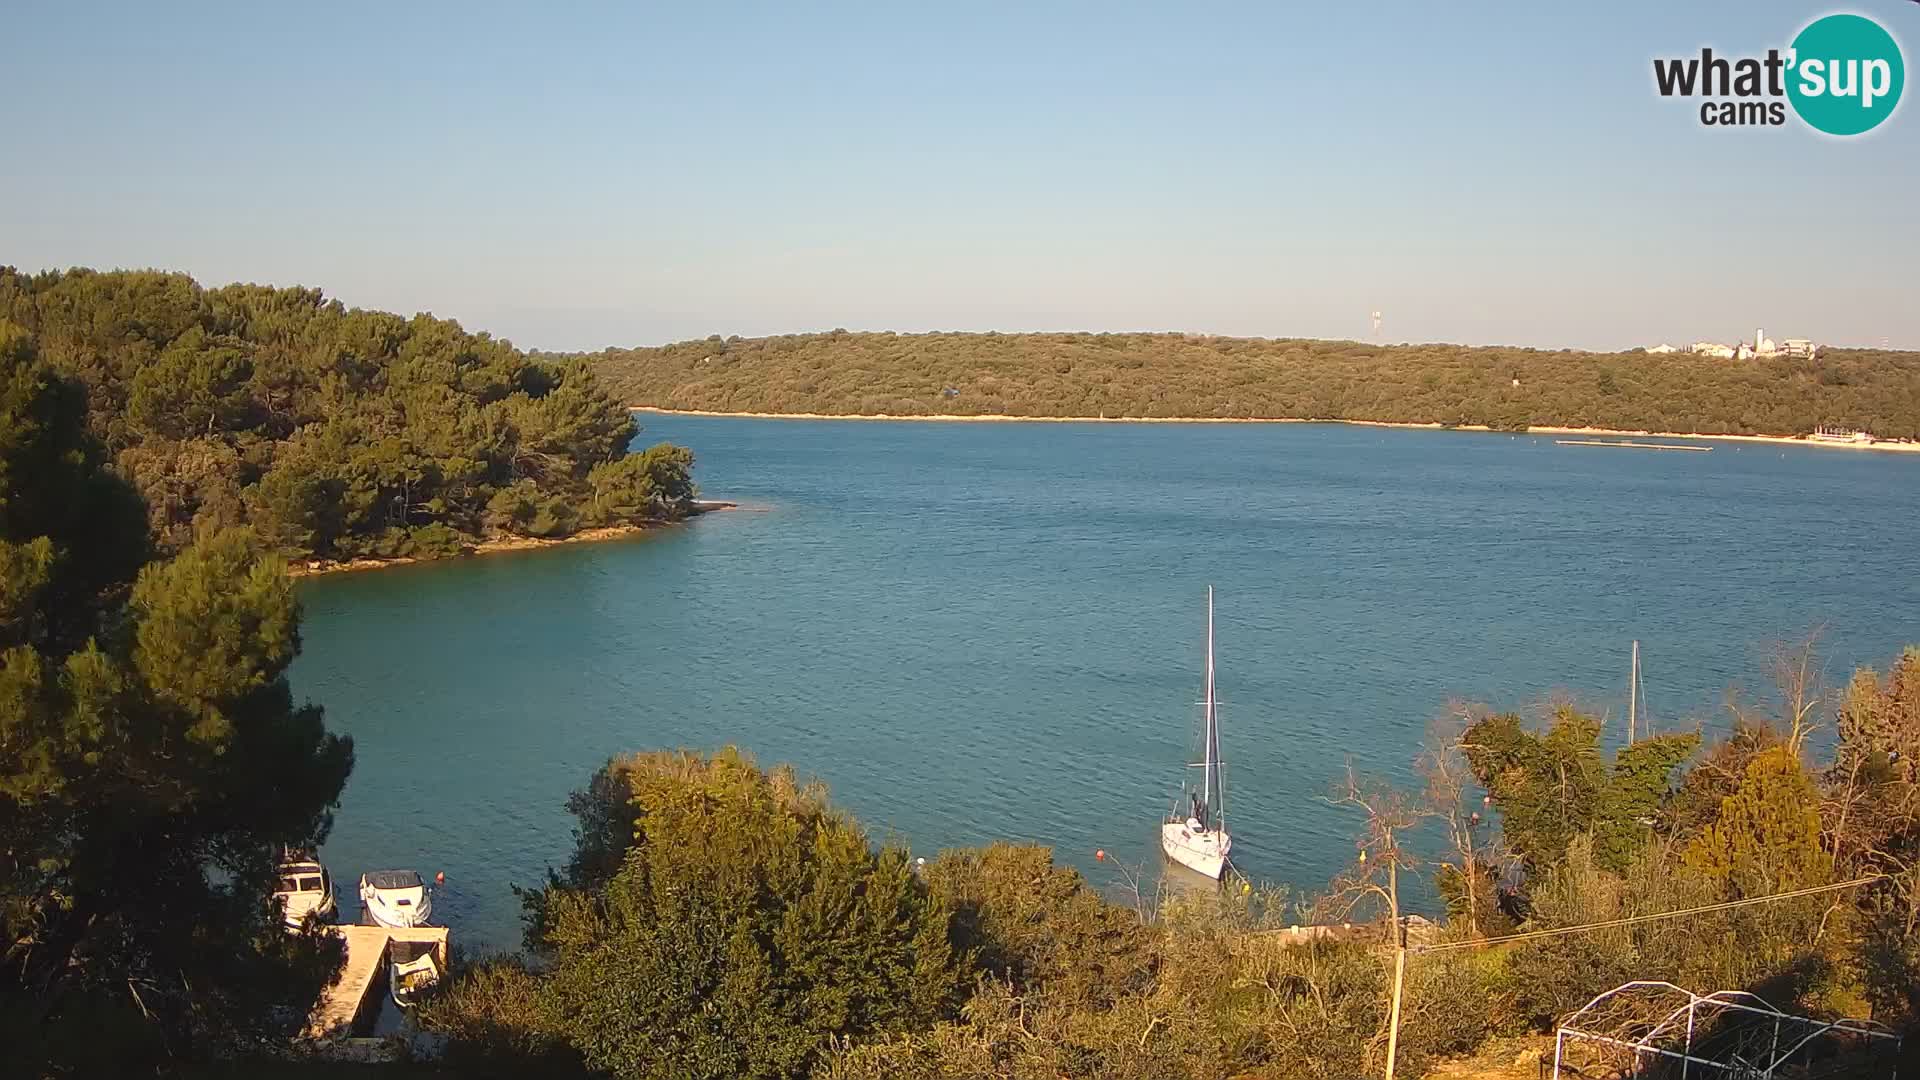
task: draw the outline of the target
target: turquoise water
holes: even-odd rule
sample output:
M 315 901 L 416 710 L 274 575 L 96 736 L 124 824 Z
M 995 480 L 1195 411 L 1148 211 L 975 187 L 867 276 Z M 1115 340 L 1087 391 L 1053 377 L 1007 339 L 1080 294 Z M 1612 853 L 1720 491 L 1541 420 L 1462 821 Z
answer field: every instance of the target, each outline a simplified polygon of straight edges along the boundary
M 293 683 L 357 741 L 358 762 L 325 853 L 353 917 L 352 883 L 367 868 L 407 867 L 448 873 L 435 913 L 471 941 L 510 947 L 518 938 L 513 884 L 534 883 L 571 848 L 564 798 L 610 755 L 628 749 L 737 744 L 827 780 L 839 804 L 922 853 L 999 838 L 1036 839 L 1108 882 L 1094 849 L 1155 867 L 1154 825 L 1178 791 L 1198 717 L 1206 584 L 1217 586 L 1218 679 L 1236 861 L 1251 877 L 1317 886 L 1351 858 L 1356 821 L 1321 799 L 1349 759 L 1363 769 L 1404 777 L 1428 723 L 1452 697 L 1526 708 L 1561 693 L 1621 716 L 1631 638 L 1641 640 L 1648 708 L 1661 728 L 1724 724 L 1729 684 L 1761 692 L 1767 647 L 1820 626 L 1831 680 L 1920 639 L 1912 533 L 1920 517 L 1920 458 L 1720 443 L 1711 454 L 1555 446 L 1551 438 L 1313 425 L 937 424 L 648 417 L 643 442 L 664 437 L 694 448 L 704 493 L 747 505 L 643 538 L 306 581 L 305 647 Z

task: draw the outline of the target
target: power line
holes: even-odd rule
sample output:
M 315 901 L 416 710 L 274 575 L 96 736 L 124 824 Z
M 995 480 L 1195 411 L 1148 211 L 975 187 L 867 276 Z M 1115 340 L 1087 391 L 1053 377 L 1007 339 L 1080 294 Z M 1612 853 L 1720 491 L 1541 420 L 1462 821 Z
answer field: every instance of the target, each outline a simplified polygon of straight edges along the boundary
M 1844 882 L 1806 888 L 1783 893 L 1724 902 L 1692 908 L 1634 916 L 1575 926 L 1546 929 L 1473 940 L 1412 947 L 1410 951 L 1425 954 L 1484 947 L 1511 942 L 1544 938 L 1637 924 L 1670 918 L 1709 913 L 1803 897 L 1847 889 L 1887 879 L 1889 875 L 1879 874 L 1859 878 Z

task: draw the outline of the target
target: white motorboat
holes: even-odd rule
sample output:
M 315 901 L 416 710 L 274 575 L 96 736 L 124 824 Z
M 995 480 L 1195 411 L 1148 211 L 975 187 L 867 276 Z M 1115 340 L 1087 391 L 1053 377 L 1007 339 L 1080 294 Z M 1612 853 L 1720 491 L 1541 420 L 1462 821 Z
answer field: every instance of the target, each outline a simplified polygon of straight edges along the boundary
M 431 898 L 420 875 L 412 870 L 369 871 L 360 878 L 359 892 L 365 918 L 375 925 L 404 929 L 427 925 L 431 912 Z
M 1201 761 L 1188 767 L 1202 769 L 1201 783 L 1197 791 L 1184 782 L 1181 801 L 1161 827 L 1162 850 L 1169 859 L 1214 880 L 1220 878 L 1229 862 L 1232 842 L 1226 827 L 1221 767 L 1215 680 L 1212 590 L 1209 586 Z
M 318 860 L 289 856 L 278 868 L 278 883 L 273 895 L 282 905 L 285 923 L 289 930 L 301 930 L 310 916 L 325 921 L 336 915 L 337 907 L 330 875 Z
M 390 993 L 397 1006 L 411 1008 L 433 987 L 439 983 L 441 974 L 434 943 L 394 940 L 389 943 L 389 969 Z

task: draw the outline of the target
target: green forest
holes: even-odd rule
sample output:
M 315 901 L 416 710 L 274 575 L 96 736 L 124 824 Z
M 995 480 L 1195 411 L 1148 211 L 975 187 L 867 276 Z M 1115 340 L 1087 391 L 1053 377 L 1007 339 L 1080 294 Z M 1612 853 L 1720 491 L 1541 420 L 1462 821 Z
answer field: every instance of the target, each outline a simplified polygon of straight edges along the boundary
M 1248 418 L 1390 421 L 1521 430 L 1529 426 L 1594 427 L 1686 433 L 1801 435 L 1823 425 L 1865 430 L 1884 440 L 1920 438 L 1920 352 L 1831 349 L 1812 359 L 1775 357 L 1735 361 L 1680 354 L 1598 353 L 1432 344 L 1384 346 L 1329 340 L 1228 338 L 1207 335 L 1056 333 L 854 333 L 835 332 L 750 339 L 713 337 L 653 348 L 611 349 L 587 357 L 611 390 L 629 404 L 663 408 L 776 413 Z
M 293 1031 L 342 958 L 339 943 L 316 928 L 290 936 L 267 901 L 282 847 L 312 847 L 324 839 L 354 759 L 352 742 L 326 731 L 320 708 L 296 703 L 284 673 L 299 650 L 299 613 L 284 561 L 249 528 L 206 526 L 170 553 L 158 550 L 141 494 L 116 470 L 90 423 L 87 389 L 39 356 L 29 335 L 15 329 L 0 334 L 0 1062 L 7 1077 L 152 1075 L 157 1065 L 253 1052 Z
M 504 536 L 563 537 L 588 527 L 676 520 L 693 510 L 692 454 L 667 444 L 629 455 L 637 430 L 630 414 L 583 362 L 537 360 L 507 343 L 443 319 L 351 309 L 313 289 L 233 285 L 207 290 L 182 273 L 71 271 L 28 275 L 0 266 L 0 339 L 31 350 L 48 368 L 77 382 L 85 394 L 87 426 L 117 469 L 145 500 L 154 535 L 164 550 L 178 550 L 200 532 L 245 524 L 278 552 L 295 559 L 426 558 L 460 553 L 482 539 Z

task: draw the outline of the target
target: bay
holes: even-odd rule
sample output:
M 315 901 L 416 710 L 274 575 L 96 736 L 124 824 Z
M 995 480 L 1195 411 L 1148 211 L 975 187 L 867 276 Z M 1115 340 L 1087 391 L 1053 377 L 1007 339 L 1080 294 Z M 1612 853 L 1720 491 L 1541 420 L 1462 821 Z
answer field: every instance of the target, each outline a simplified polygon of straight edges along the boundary
M 471 945 L 514 947 L 519 909 L 510 886 L 535 884 L 571 850 L 565 800 L 608 755 L 636 749 L 735 745 L 828 782 L 837 803 L 918 854 L 1005 838 L 1046 843 L 1105 887 L 1118 879 L 1095 849 L 1156 874 L 1155 824 L 1177 794 L 1198 721 L 1206 585 L 1215 585 L 1222 726 L 1236 862 L 1250 877 L 1315 888 L 1352 859 L 1358 821 L 1322 798 L 1348 765 L 1405 781 L 1428 724 L 1454 698 L 1529 710 L 1562 696 L 1607 713 L 1617 735 L 1625 701 L 1630 640 L 1641 640 L 1647 709 L 1660 730 L 1725 727 L 1729 686 L 1763 700 L 1768 649 L 1817 629 L 1830 683 L 1920 640 L 1912 532 L 1920 517 L 1920 462 L 1894 455 L 1719 442 L 1711 454 L 1559 446 L 1546 437 L 1343 426 L 879 422 L 646 416 L 642 445 L 664 438 L 693 448 L 703 494 L 743 506 L 639 538 L 303 580 L 304 650 L 290 677 L 356 743 L 357 763 L 324 854 L 353 918 L 352 884 L 364 870 L 404 866 L 448 875 L 435 912 Z

